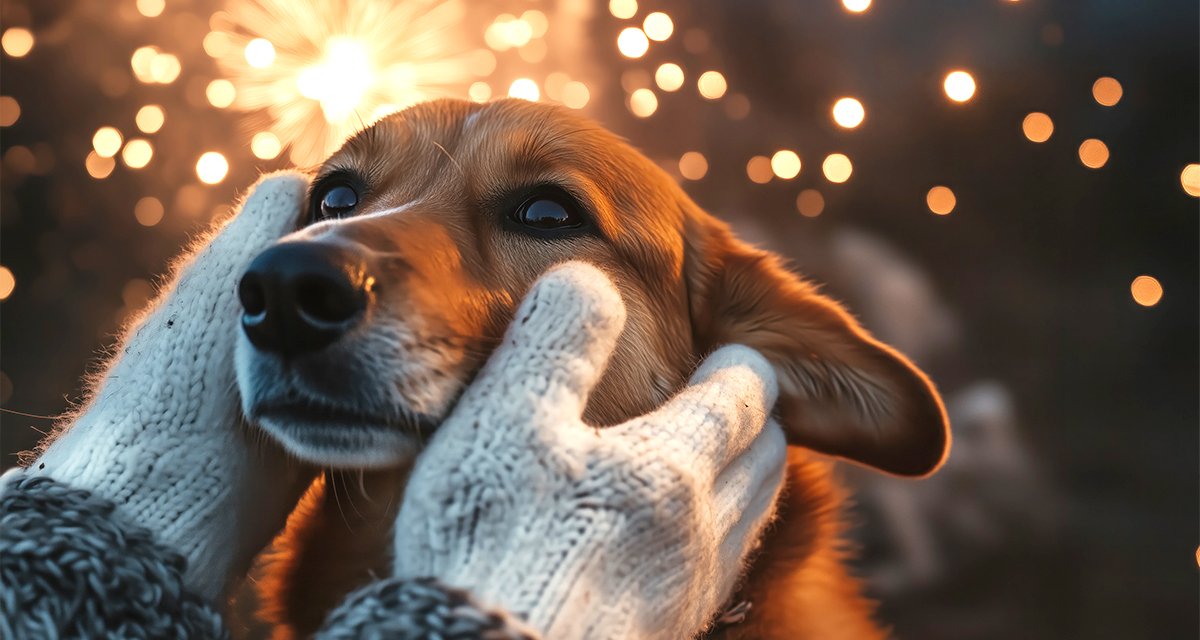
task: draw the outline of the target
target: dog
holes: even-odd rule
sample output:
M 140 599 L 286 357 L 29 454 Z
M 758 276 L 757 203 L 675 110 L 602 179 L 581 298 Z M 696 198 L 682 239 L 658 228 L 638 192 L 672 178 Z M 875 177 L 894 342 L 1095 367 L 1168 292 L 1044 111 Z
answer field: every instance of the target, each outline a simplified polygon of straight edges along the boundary
M 442 99 L 411 106 L 358 132 L 319 167 L 311 184 L 306 225 L 255 258 L 238 289 L 246 313 L 235 362 L 246 415 L 298 458 L 332 469 L 313 483 L 276 542 L 262 588 L 263 615 L 276 625 L 275 637 L 307 636 L 347 592 L 387 572 L 390 533 L 412 460 L 501 338 L 524 292 L 550 266 L 573 259 L 595 264 L 612 277 L 629 311 L 626 326 L 602 379 L 590 397 L 584 419 L 601 428 L 659 407 L 683 386 L 700 359 L 720 345 L 737 342 L 760 351 L 776 367 L 781 391 L 776 413 L 789 439 L 787 481 L 772 524 L 731 603 L 750 602 L 745 620 L 710 630 L 709 638 L 880 638 L 887 634 L 872 618 L 873 608 L 845 567 L 839 507 L 846 497 L 831 475 L 833 459 L 844 459 L 898 476 L 924 477 L 941 466 L 951 443 L 942 399 L 926 376 L 897 352 L 874 339 L 840 306 L 786 268 L 780 258 L 736 240 L 728 226 L 696 206 L 670 176 L 616 135 L 563 107 L 517 100 L 476 103 Z

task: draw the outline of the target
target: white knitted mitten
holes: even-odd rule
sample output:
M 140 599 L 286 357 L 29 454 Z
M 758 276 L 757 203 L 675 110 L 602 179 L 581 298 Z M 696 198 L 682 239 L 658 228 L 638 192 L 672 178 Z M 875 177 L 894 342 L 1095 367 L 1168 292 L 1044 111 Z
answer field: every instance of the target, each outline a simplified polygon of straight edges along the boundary
M 297 227 L 308 180 L 299 173 L 284 173 L 262 178 L 234 217 L 184 261 L 149 312 L 128 331 L 88 405 L 24 473 L 31 476 L 45 476 L 115 502 L 120 515 L 156 534 L 157 540 L 186 558 L 185 585 L 204 598 L 216 599 L 233 571 L 240 571 L 281 526 L 296 500 L 301 470 L 288 463 L 280 450 L 242 427 L 233 361 L 241 314 L 235 287 L 245 267 L 258 253 Z
M 521 617 L 548 638 L 688 638 L 703 630 L 729 596 L 772 511 L 783 477 L 787 446 L 781 427 L 767 419 L 778 392 L 772 368 L 759 353 L 741 346 L 726 346 L 710 356 L 679 395 L 657 411 L 617 426 L 597 430 L 580 420 L 589 393 L 602 374 L 625 320 L 625 307 L 610 280 L 594 266 L 572 263 L 553 269 L 536 283 L 521 305 L 503 343 L 417 460 L 395 528 L 395 569 L 397 578 L 431 577 L 470 592 L 482 605 L 501 608 Z

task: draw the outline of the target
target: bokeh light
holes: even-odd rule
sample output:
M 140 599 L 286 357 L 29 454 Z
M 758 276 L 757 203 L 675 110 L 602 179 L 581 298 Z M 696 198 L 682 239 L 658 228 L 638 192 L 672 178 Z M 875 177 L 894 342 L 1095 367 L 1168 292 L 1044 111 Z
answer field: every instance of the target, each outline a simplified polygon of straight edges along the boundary
M 927 205 L 932 213 L 939 215 L 947 215 L 953 211 L 956 205 L 956 197 L 952 190 L 944 186 L 936 186 L 928 191 L 926 198 Z
M 226 108 L 233 104 L 236 97 L 236 89 L 231 81 L 224 79 L 218 79 L 209 83 L 205 90 L 205 95 L 209 103 L 215 107 L 220 108 Z
M 16 283 L 15 277 L 11 270 L 5 266 L 0 266 L 0 300 L 5 300 L 9 298 L 15 289 Z
M 1109 77 L 1101 77 L 1094 82 L 1092 89 L 1093 96 L 1096 102 L 1107 107 L 1115 106 L 1120 100 L 1123 94 L 1123 89 L 1120 83 L 1115 78 Z
M 697 86 L 700 93 L 703 97 L 712 100 L 718 99 L 725 95 L 728 85 L 724 75 L 717 71 L 711 70 L 701 74 L 697 81 Z
M 135 117 L 135 123 L 138 129 L 144 133 L 150 134 L 155 133 L 161 129 L 165 122 L 165 111 L 160 105 L 145 105 L 139 109 Z
M 141 225 L 147 227 L 152 227 L 158 224 L 164 218 L 164 208 L 160 200 L 154 197 L 147 196 L 138 200 L 134 208 L 134 215 L 137 222 Z
M 823 212 L 825 205 L 825 201 L 821 193 L 815 189 L 804 189 L 797 195 L 796 204 L 797 209 L 802 216 L 812 218 L 819 216 Z
M 822 168 L 824 174 L 827 180 L 834 183 L 844 183 L 849 180 L 853 171 L 853 167 L 850 160 L 846 155 L 839 153 L 834 153 L 827 156 L 823 161 Z
M 569 81 L 563 86 L 561 99 L 564 105 L 574 109 L 581 109 L 587 105 L 590 99 L 590 91 L 584 83 L 577 81 Z
M 746 165 L 746 169 L 747 175 L 751 181 L 757 184 L 764 184 L 769 183 L 772 179 L 774 174 L 771 164 L 771 159 L 765 156 L 758 155 L 751 158 Z
M 105 179 L 112 173 L 115 167 L 115 159 L 110 156 L 101 156 L 95 151 L 90 151 L 85 159 L 85 168 L 90 176 L 96 179 Z
M 534 80 L 527 78 L 519 78 L 511 83 L 508 93 L 509 97 L 517 98 L 532 101 L 538 101 L 540 98 L 540 90 L 537 84 Z
M 868 10 L 873 0 L 842 0 L 842 3 L 845 9 L 853 13 L 862 13 Z
M 1160 282 L 1154 277 L 1147 275 L 1140 275 L 1133 280 L 1130 286 L 1131 295 L 1136 303 L 1145 307 L 1151 307 L 1157 305 L 1161 300 L 1163 296 L 1163 288 Z
M 195 166 L 195 172 L 200 181 L 206 184 L 213 185 L 222 182 L 228 173 L 229 169 L 229 165 L 224 155 L 218 152 L 210 151 L 202 154 L 199 158 Z
M 1028 140 L 1038 143 L 1046 142 L 1052 135 L 1054 128 L 1053 121 L 1047 114 L 1039 112 L 1032 112 L 1025 117 L 1022 123 L 1022 129 L 1025 136 Z
M 271 132 L 263 131 L 255 134 L 251 141 L 251 150 L 254 156 L 260 159 L 267 160 L 276 158 L 282 152 L 282 144 L 278 137 Z
M 790 180 L 796 177 L 801 172 L 801 160 L 795 151 L 785 149 L 777 151 L 771 158 L 771 168 L 774 175 L 782 179 Z
M 678 64 L 672 63 L 664 63 L 658 67 L 655 73 L 655 83 L 662 90 L 670 92 L 676 91 L 681 88 L 685 81 L 685 76 L 683 70 Z
M 643 23 L 643 30 L 648 39 L 655 41 L 664 41 L 670 38 L 674 30 L 674 25 L 672 20 L 666 13 L 660 12 L 654 12 L 647 15 Z
M 161 15 L 165 8 L 165 0 L 136 0 L 136 8 L 141 15 L 151 18 Z
M 1109 150 L 1105 143 L 1097 139 L 1086 139 L 1080 146 L 1078 150 L 1079 157 L 1082 164 L 1089 168 L 1096 169 L 1103 167 L 1109 159 Z
M 0 37 L 0 46 L 7 55 L 17 58 L 24 57 L 30 52 L 34 45 L 35 39 L 32 33 L 28 29 L 16 27 L 5 30 Z
M 865 110 L 861 102 L 854 98 L 850 97 L 844 97 L 836 101 L 832 109 L 832 115 L 835 123 L 844 128 L 851 129 L 858 127 L 865 120 Z
M 486 82 L 478 81 L 471 84 L 468 90 L 468 97 L 475 102 L 486 102 L 492 97 L 492 87 Z
M 630 27 L 622 30 L 618 36 L 617 45 L 619 52 L 626 57 L 635 59 L 640 58 L 648 51 L 649 45 L 649 40 L 644 32 L 640 28 Z
M 949 73 L 944 79 L 943 86 L 946 95 L 954 102 L 963 103 L 968 101 L 975 95 L 976 89 L 976 84 L 974 79 L 970 73 L 962 70 L 957 70 Z
M 1188 165 L 1181 171 L 1180 179 L 1183 190 L 1188 194 L 1194 197 L 1200 197 L 1200 164 L 1194 163 Z
M 685 153 L 680 157 L 679 164 L 679 170 L 681 175 L 686 179 L 695 181 L 704 178 L 708 171 L 709 167 L 706 157 L 701 152 L 695 151 L 690 151 Z
M 274 45 L 268 40 L 264 38 L 254 38 L 248 42 L 244 48 L 244 56 L 247 63 L 252 67 L 258 69 L 263 69 L 268 67 L 274 62 L 276 55 L 276 51 Z
M 96 153 L 101 157 L 110 158 L 116 155 L 123 143 L 123 138 L 120 132 L 116 128 L 109 126 L 105 126 L 98 129 L 93 136 L 92 141 L 93 147 Z
M 651 116 L 658 109 L 658 102 L 657 97 L 652 90 L 645 88 L 641 88 L 636 90 L 629 95 L 628 107 L 633 114 L 638 117 L 643 118 Z
M 11 126 L 17 122 L 21 113 L 20 105 L 16 99 L 10 96 L 0 96 L 0 127 L 7 127 Z
M 608 7 L 611 14 L 618 19 L 629 19 L 636 15 L 638 8 L 638 3 L 634 0 L 610 0 Z
M 148 165 L 153 156 L 153 147 L 147 140 L 141 139 L 131 139 L 125 145 L 122 151 L 122 160 L 129 167 L 135 169 L 140 169 Z

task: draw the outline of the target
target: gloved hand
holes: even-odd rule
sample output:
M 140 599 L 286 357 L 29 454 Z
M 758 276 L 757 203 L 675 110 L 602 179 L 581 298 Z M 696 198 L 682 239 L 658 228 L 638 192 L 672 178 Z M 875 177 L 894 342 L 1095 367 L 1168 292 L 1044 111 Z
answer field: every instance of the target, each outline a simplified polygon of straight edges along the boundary
M 108 369 L 93 390 L 91 400 L 23 474 L 47 477 L 117 504 L 117 515 L 154 533 L 157 542 L 187 558 L 184 583 L 192 592 L 215 602 L 232 574 L 241 572 L 282 525 L 308 479 L 307 471 L 288 460 L 277 446 L 243 426 L 232 364 L 241 315 L 235 287 L 243 270 L 259 252 L 297 227 L 308 179 L 295 172 L 274 174 L 259 181 L 233 218 L 179 264 L 176 277 L 141 320 L 127 332 Z
M 704 361 L 685 390 L 659 410 L 617 426 L 597 430 L 580 420 L 589 393 L 603 372 L 625 320 L 625 307 L 609 279 L 593 266 L 573 262 L 553 269 L 536 283 L 520 307 L 504 341 L 417 460 L 395 528 L 395 575 L 397 580 L 427 578 L 468 591 L 480 604 L 518 615 L 547 638 L 688 638 L 703 630 L 729 596 L 765 524 L 771 519 L 785 466 L 786 444 L 782 429 L 767 418 L 778 393 L 773 370 L 760 354 L 742 346 L 725 346 Z

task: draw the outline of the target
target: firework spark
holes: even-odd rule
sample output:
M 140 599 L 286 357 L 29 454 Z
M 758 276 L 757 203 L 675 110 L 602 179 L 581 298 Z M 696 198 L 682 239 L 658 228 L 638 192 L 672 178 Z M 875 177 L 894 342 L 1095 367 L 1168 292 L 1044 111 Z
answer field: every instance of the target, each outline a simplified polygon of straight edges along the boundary
M 209 49 L 237 90 L 233 107 L 249 113 L 254 129 L 268 131 L 289 149 L 291 160 L 300 165 L 315 163 L 332 151 L 356 130 L 386 114 L 426 99 L 448 95 L 464 97 L 472 80 L 490 74 L 495 66 L 495 56 L 468 39 L 461 25 L 468 11 L 462 0 L 232 0 L 226 10 L 212 16 L 213 37 L 224 45 Z

